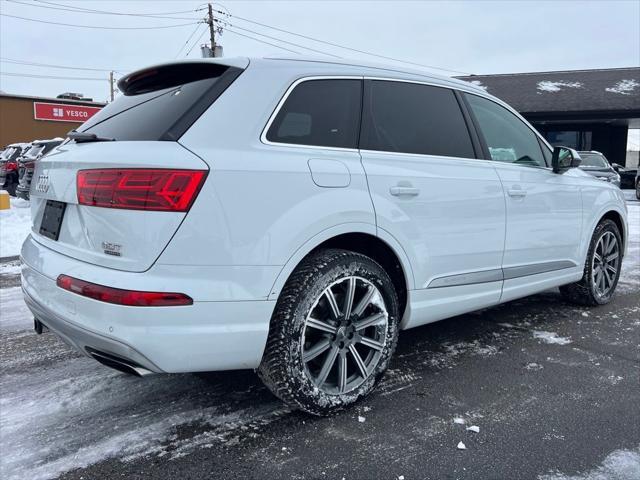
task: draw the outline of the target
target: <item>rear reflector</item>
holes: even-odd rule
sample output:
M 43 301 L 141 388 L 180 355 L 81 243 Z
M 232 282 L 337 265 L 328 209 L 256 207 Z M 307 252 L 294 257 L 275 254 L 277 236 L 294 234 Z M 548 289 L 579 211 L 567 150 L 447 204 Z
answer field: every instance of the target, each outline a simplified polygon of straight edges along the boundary
M 173 306 L 192 305 L 193 301 L 189 296 L 179 293 L 136 291 L 124 290 L 95 284 L 65 275 L 60 275 L 57 279 L 57 286 L 73 293 L 100 301 L 114 304 L 130 306 Z
M 109 208 L 161 211 L 184 212 L 188 211 L 196 197 L 204 181 L 207 172 L 198 170 L 156 169 L 144 169 L 102 169 L 80 170 L 77 175 L 77 196 L 79 204 Z

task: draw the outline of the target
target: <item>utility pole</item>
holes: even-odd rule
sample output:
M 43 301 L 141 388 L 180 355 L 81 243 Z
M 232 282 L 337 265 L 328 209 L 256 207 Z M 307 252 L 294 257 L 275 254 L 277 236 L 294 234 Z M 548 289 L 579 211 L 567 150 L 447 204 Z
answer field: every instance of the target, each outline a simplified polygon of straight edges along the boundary
M 208 6 L 208 22 L 210 33 L 211 50 L 213 53 L 214 58 L 215 56 L 215 49 L 216 45 L 215 40 L 215 31 L 213 11 L 211 3 L 209 3 Z
M 114 100 L 115 93 L 114 80 L 114 71 L 110 71 L 109 77 L 110 93 L 110 101 L 113 102 Z
M 208 7 L 208 16 L 206 22 L 208 24 L 210 33 L 210 50 L 207 50 L 206 46 L 202 46 L 202 51 L 203 57 L 223 57 L 222 46 L 216 45 L 215 36 L 216 26 L 215 24 L 216 20 L 213 13 L 213 9 L 211 4 L 209 2 Z

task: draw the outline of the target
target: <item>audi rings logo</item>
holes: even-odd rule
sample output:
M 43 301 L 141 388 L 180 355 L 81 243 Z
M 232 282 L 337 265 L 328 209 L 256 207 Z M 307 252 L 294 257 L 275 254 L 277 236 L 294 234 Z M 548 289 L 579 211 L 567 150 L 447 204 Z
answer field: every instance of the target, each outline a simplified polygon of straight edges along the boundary
M 46 193 L 49 189 L 49 176 L 47 175 L 39 175 L 37 181 L 35 190 L 40 193 Z

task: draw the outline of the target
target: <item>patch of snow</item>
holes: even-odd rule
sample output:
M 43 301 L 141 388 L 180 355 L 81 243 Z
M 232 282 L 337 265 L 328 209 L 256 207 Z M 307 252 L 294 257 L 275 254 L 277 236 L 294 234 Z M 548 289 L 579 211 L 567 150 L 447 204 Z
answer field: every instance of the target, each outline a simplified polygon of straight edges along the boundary
M 617 450 L 608 455 L 604 460 L 602 464 L 591 470 L 581 474 L 571 475 L 566 475 L 556 471 L 555 473 L 537 476 L 539 480 L 637 480 L 640 476 L 640 447 L 634 450 Z
M 462 424 L 462 425 L 466 423 L 466 420 L 463 418 L 457 417 L 453 419 L 453 422 L 456 424 Z
M 616 292 L 621 293 L 637 293 L 640 282 L 640 204 L 627 202 L 629 227 L 627 252 L 624 258 Z
M 358 422 L 360 423 L 364 423 L 366 420 L 366 418 L 362 416 L 358 416 Z
M 535 330 L 533 333 L 534 338 L 541 340 L 546 343 L 551 344 L 565 345 L 571 343 L 571 340 L 568 338 L 558 336 L 557 332 L 552 332 Z
M 467 431 L 471 431 L 477 433 L 479 433 L 480 429 L 479 427 L 474 425 L 475 426 L 470 426 L 466 428 Z
M 467 449 L 466 448 L 465 444 L 461 441 L 460 441 L 457 446 L 457 449 L 463 450 Z
M 487 91 L 488 87 L 483 84 L 482 83 L 480 80 L 472 80 L 468 82 L 470 83 L 486 91 Z
M 10 208 L 7 210 L 0 210 L 0 257 L 6 257 L 19 255 L 22 244 L 30 232 L 31 226 L 31 219 L 30 202 L 12 197 L 10 200 Z
M 21 266 L 19 260 L 15 260 L 13 261 L 4 263 L 0 263 L 0 276 L 4 275 L 11 276 L 15 275 L 19 275 L 21 271 Z
M 33 316 L 25 303 L 21 287 L 13 287 L 0 289 L 0 330 L 3 332 L 29 330 L 33 329 Z
M 537 89 L 541 92 L 558 92 L 563 89 L 570 88 L 582 88 L 583 84 L 580 82 L 574 82 L 552 81 L 541 81 L 537 83 Z
M 528 363 L 524 368 L 528 370 L 538 370 L 543 369 L 543 366 L 537 363 L 533 362 L 532 363 Z
M 640 82 L 633 79 L 624 79 L 616 83 L 613 87 L 604 88 L 606 92 L 615 93 L 625 95 L 630 95 L 634 91 L 636 87 L 640 86 Z
M 589 313 L 585 311 L 584 311 L 580 313 L 582 314 L 581 315 L 584 317 L 589 317 Z

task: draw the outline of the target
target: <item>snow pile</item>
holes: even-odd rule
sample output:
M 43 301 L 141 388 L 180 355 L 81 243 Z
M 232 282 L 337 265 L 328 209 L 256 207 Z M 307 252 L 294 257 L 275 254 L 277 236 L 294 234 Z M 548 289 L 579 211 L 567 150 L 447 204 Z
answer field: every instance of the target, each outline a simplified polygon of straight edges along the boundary
M 11 198 L 11 208 L 7 210 L 0 210 L 0 257 L 14 256 L 19 255 L 22 244 L 28 235 L 31 227 L 31 220 L 30 203 L 22 199 Z
M 468 83 L 470 83 L 486 91 L 487 91 L 488 87 L 482 84 L 482 82 L 478 80 L 472 80 Z
M 640 86 L 640 82 L 633 79 L 625 79 L 618 82 L 612 87 L 605 88 L 605 91 L 612 93 L 615 93 L 624 95 L 628 95 L 632 94 L 636 87 Z
M 0 289 L 0 304 L 2 308 L 0 310 L 0 328 L 2 332 L 28 330 L 33 329 L 33 316 L 25 304 L 21 287 L 13 287 L 11 288 L 4 288 Z
M 583 84 L 580 82 L 545 81 L 544 81 L 537 82 L 537 89 L 541 92 L 558 92 L 565 88 L 582 88 Z
M 567 338 L 558 336 L 558 334 L 554 332 L 543 331 L 535 330 L 533 333 L 534 338 L 541 340 L 546 343 L 551 344 L 565 345 L 571 343 L 571 340 Z
M 621 273 L 616 291 L 620 293 L 633 293 L 638 291 L 638 285 L 640 285 L 640 204 L 627 203 L 628 209 L 628 220 L 629 228 L 627 253 L 624 258 Z
M 640 476 L 640 448 L 633 450 L 617 450 L 608 455 L 604 460 L 602 464 L 594 469 L 583 474 L 573 475 L 565 475 L 558 472 L 550 475 L 542 475 L 537 478 L 540 480 L 637 480 Z

